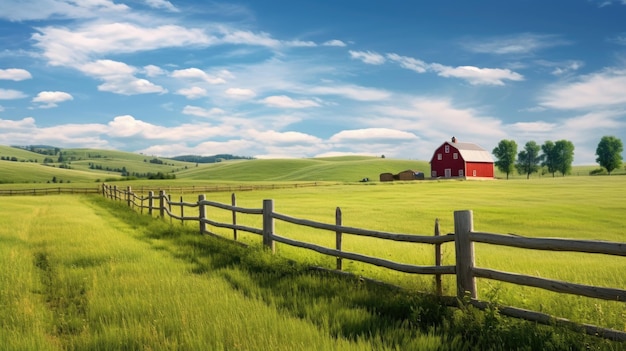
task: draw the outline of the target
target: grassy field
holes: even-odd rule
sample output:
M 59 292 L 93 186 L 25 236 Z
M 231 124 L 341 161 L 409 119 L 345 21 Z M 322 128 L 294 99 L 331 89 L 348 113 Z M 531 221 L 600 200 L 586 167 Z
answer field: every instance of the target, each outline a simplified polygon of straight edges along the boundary
M 475 230 L 499 233 L 510 233 L 531 237 L 555 237 L 626 242 L 626 225 L 622 218 L 626 207 L 618 189 L 626 188 L 626 177 L 568 177 L 527 180 L 478 182 L 462 181 L 418 182 L 366 185 L 349 185 L 237 193 L 237 205 L 260 209 L 264 198 L 274 199 L 275 211 L 286 215 L 334 224 L 335 207 L 341 207 L 344 225 L 391 232 L 432 235 L 435 218 L 439 218 L 442 233 L 453 232 L 453 210 L 474 210 Z M 475 246 L 477 266 L 585 284 L 621 288 L 626 287 L 626 258 L 600 255 L 551 252 L 500 247 L 480 244 Z M 586 323 L 599 324 L 626 331 L 626 304 L 617 302 L 610 302 L 553 293 L 537 289 L 478 279 L 479 295 L 484 299 L 492 299 L 504 304 L 540 311 Z M 346 235 L 343 241 L 344 250 L 411 264 L 433 265 L 434 251 L 430 245 L 414 245 Z M 349 261 L 343 265 L 349 271 L 422 291 L 433 291 L 433 278 L 429 276 L 412 276 Z M 334 248 L 334 233 L 297 226 L 278 221 L 275 230 L 281 235 Z M 308 251 L 278 244 L 279 254 L 302 261 L 331 268 L 336 260 Z M 260 228 L 261 220 L 256 216 L 239 214 L 238 223 Z M 230 222 L 231 213 L 217 209 L 209 209 L 210 219 Z M 443 247 L 444 264 L 454 264 L 454 246 L 446 243 Z M 230 193 L 207 194 L 209 200 L 230 204 Z M 444 291 L 449 295 L 455 295 L 454 277 L 448 276 L 444 281 Z M 240 240 L 253 244 L 261 242 L 257 235 L 240 233 Z M 231 238 L 231 231 L 213 227 L 215 233 Z M 197 201 L 197 195 L 187 197 L 185 201 Z
M 432 298 L 369 284 L 360 280 L 325 274 L 271 255 L 256 247 L 244 248 L 216 238 L 202 237 L 189 230 L 131 212 L 123 206 L 98 197 L 60 195 L 44 197 L 15 197 L 0 204 L 3 215 L 0 220 L 0 264 L 11 269 L 0 270 L 0 338 L 3 350 L 297 350 L 470 350 L 474 349 L 531 350 L 619 350 L 622 345 L 557 329 L 503 319 L 494 311 L 484 314 L 468 309 L 452 310 L 443 308 Z

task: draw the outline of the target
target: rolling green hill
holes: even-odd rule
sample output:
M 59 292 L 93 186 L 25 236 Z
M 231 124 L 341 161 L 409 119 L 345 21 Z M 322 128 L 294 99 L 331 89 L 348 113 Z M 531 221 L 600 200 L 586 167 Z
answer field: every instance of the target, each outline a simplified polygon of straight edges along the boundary
M 177 173 L 177 178 L 182 179 L 209 180 L 260 181 L 329 181 L 356 182 L 364 178 L 368 178 L 372 181 L 378 181 L 380 173 L 390 172 L 394 174 L 409 169 L 426 172 L 430 172 L 430 167 L 426 161 L 387 159 L 372 157 L 352 157 L 315 158 L 311 159 L 268 159 L 224 162 L 190 168 Z
M 107 181 L 129 177 L 133 179 L 147 179 L 149 175 L 161 174 L 165 178 L 175 178 L 186 183 L 215 182 L 271 182 L 288 181 L 305 182 L 320 181 L 343 182 L 357 182 L 367 177 L 371 181 L 378 181 L 381 173 L 398 173 L 405 170 L 422 171 L 428 177 L 430 173 L 430 164 L 426 161 L 395 159 L 366 156 L 351 156 L 299 159 L 239 159 L 207 164 L 181 161 L 121 151 L 79 148 L 71 149 L 60 149 L 61 153 L 54 155 L 44 155 L 22 149 L 5 146 L 0 146 L 0 184 L 32 183 L 71 182 L 86 182 Z M 571 176 L 587 176 L 591 170 L 598 169 L 597 165 L 573 167 Z M 511 179 L 525 179 L 525 175 L 511 174 Z M 532 178 L 553 176 L 551 174 L 532 174 Z M 612 173 L 616 175 L 626 173 L 623 167 Z M 506 178 L 503 174 L 496 169 L 496 178 Z

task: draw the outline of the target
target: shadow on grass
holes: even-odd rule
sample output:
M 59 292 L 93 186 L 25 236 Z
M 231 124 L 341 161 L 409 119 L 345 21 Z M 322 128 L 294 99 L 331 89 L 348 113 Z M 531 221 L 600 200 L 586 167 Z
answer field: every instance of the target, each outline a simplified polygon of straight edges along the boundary
M 158 241 L 154 248 L 190 264 L 192 273 L 202 275 L 219 275 L 244 296 L 260 300 L 288 314 L 310 321 L 334 336 L 353 340 L 366 339 L 392 348 L 405 349 L 422 349 L 416 340 L 426 335 L 440 339 L 441 343 L 433 349 L 446 350 L 622 350 L 624 345 L 572 332 L 561 328 L 541 326 L 528 322 L 503 317 L 494 309 L 483 312 L 466 303 L 457 309 L 448 308 L 437 297 L 374 282 L 351 275 L 317 269 L 302 263 L 290 261 L 263 249 L 260 245 L 247 247 L 231 240 L 211 235 L 199 235 L 196 231 L 131 211 L 125 205 L 94 197 L 94 203 L 114 213 L 115 217 L 127 223 L 137 230 L 139 240 Z

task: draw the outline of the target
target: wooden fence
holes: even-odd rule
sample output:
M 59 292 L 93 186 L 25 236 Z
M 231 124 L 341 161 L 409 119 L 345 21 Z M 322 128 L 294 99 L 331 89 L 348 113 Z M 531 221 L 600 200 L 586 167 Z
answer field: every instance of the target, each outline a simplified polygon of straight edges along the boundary
M 626 257 L 626 243 L 601 241 L 546 238 L 529 238 L 520 236 L 489 233 L 475 231 L 473 225 L 473 212 L 468 210 L 454 212 L 454 233 L 440 235 L 438 221 L 435 221 L 434 235 L 400 234 L 343 226 L 341 210 L 337 207 L 334 225 L 289 216 L 275 212 L 273 200 L 263 200 L 262 208 L 245 208 L 236 206 L 235 194 L 231 198 L 231 204 L 208 201 L 204 195 L 199 195 L 197 202 L 174 201 L 161 189 L 157 195 L 151 191 L 145 196 L 137 196 L 130 187 L 122 190 L 103 184 L 102 195 L 109 198 L 126 202 L 131 207 L 153 214 L 158 210 L 158 216 L 185 221 L 197 221 L 202 234 L 210 233 L 206 225 L 231 229 L 235 241 L 239 230 L 262 236 L 263 245 L 274 252 L 276 242 L 310 250 L 336 258 L 336 270 L 342 270 L 342 260 L 346 259 L 370 264 L 405 273 L 434 275 L 437 294 L 449 305 L 458 305 L 469 298 L 469 303 L 481 309 L 490 308 L 490 303 L 480 300 L 477 291 L 476 278 L 483 278 L 532 287 L 563 293 L 626 303 L 626 289 L 598 287 L 494 270 L 475 266 L 474 242 L 496 245 L 538 250 L 579 252 L 619 256 Z M 434 245 L 435 251 L 435 264 L 431 266 L 421 266 L 402 263 L 342 250 L 342 240 L 344 233 L 402 242 Z M 556 324 L 613 340 L 626 341 L 626 332 L 588 324 L 580 324 L 544 313 L 508 306 L 496 306 L 501 314 L 549 325 Z M 336 237 L 336 246 L 331 248 L 295 240 L 277 234 L 274 229 L 276 220 L 334 232 Z M 218 222 L 207 218 L 207 207 L 213 207 L 232 212 L 232 223 Z M 262 216 L 262 229 L 237 224 L 237 212 Z M 456 297 L 442 296 L 441 275 L 454 275 L 456 279 Z M 455 242 L 455 265 L 442 265 L 441 244 Z M 193 215 L 186 214 L 185 208 L 196 208 Z M 180 215 L 172 213 L 172 207 L 180 208 Z
M 63 194 L 97 194 L 101 192 L 100 186 L 96 186 L 89 188 L 76 188 L 66 187 L 44 188 L 22 189 L 0 189 L 0 196 L 21 196 L 40 195 Z

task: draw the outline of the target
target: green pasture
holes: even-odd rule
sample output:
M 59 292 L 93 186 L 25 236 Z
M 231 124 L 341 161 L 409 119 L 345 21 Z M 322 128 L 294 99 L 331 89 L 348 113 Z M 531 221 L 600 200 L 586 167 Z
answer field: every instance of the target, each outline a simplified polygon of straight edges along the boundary
M 343 225 L 399 233 L 433 235 L 435 219 L 439 219 L 441 234 L 454 232 L 453 211 L 458 210 L 473 210 L 475 230 L 532 237 L 549 237 L 626 242 L 626 225 L 623 219 L 626 208 L 621 190 L 626 187 L 626 177 L 575 177 L 504 181 L 438 181 L 343 185 L 235 193 L 238 207 L 261 208 L 263 199 L 273 199 L 275 211 L 290 216 L 334 224 L 336 207 L 342 210 Z M 476 266 L 584 284 L 621 288 L 626 287 L 626 257 L 528 250 L 476 244 Z M 504 304 L 540 311 L 586 323 L 599 324 L 626 331 L 626 305 L 622 302 L 610 302 L 578 297 L 480 279 L 478 285 L 480 298 L 494 300 Z M 345 234 L 343 241 L 344 250 L 405 263 L 434 265 L 434 250 L 433 246 L 385 241 Z M 343 264 L 347 271 L 423 291 L 434 291 L 434 277 L 409 275 L 354 262 L 348 261 Z M 333 248 L 335 244 L 335 233 L 276 221 L 276 232 L 280 235 Z M 277 243 L 277 252 L 281 255 L 311 264 L 334 268 L 335 258 Z M 216 208 L 208 208 L 209 219 L 231 223 L 232 213 Z M 261 229 L 261 216 L 238 214 L 237 223 Z M 445 265 L 454 265 L 454 246 L 451 242 L 442 246 Z M 230 204 L 231 193 L 207 193 L 208 200 Z M 257 245 L 262 239 L 256 235 L 238 231 L 239 241 Z M 444 294 L 455 295 L 454 276 L 444 276 Z M 228 238 L 234 238 L 231 229 L 211 228 L 213 232 Z M 196 202 L 196 194 L 185 196 L 187 202 Z M 186 209 L 185 215 L 191 215 L 195 209 Z M 187 226 L 197 227 L 197 223 L 186 223 Z M 173 207 L 174 214 L 181 210 Z
M 124 205 L 96 196 L 57 195 L 41 197 L 12 197 L 0 204 L 0 265 L 12 268 L 0 270 L 0 338 L 3 350 L 392 350 L 620 350 L 622 345 L 556 328 L 502 318 L 495 310 L 483 314 L 468 308 L 455 310 L 444 308 L 434 299 L 409 290 L 399 291 L 358 279 L 323 273 L 269 254 L 256 245 L 246 248 L 212 237 L 200 236 L 193 230 L 130 211 Z

